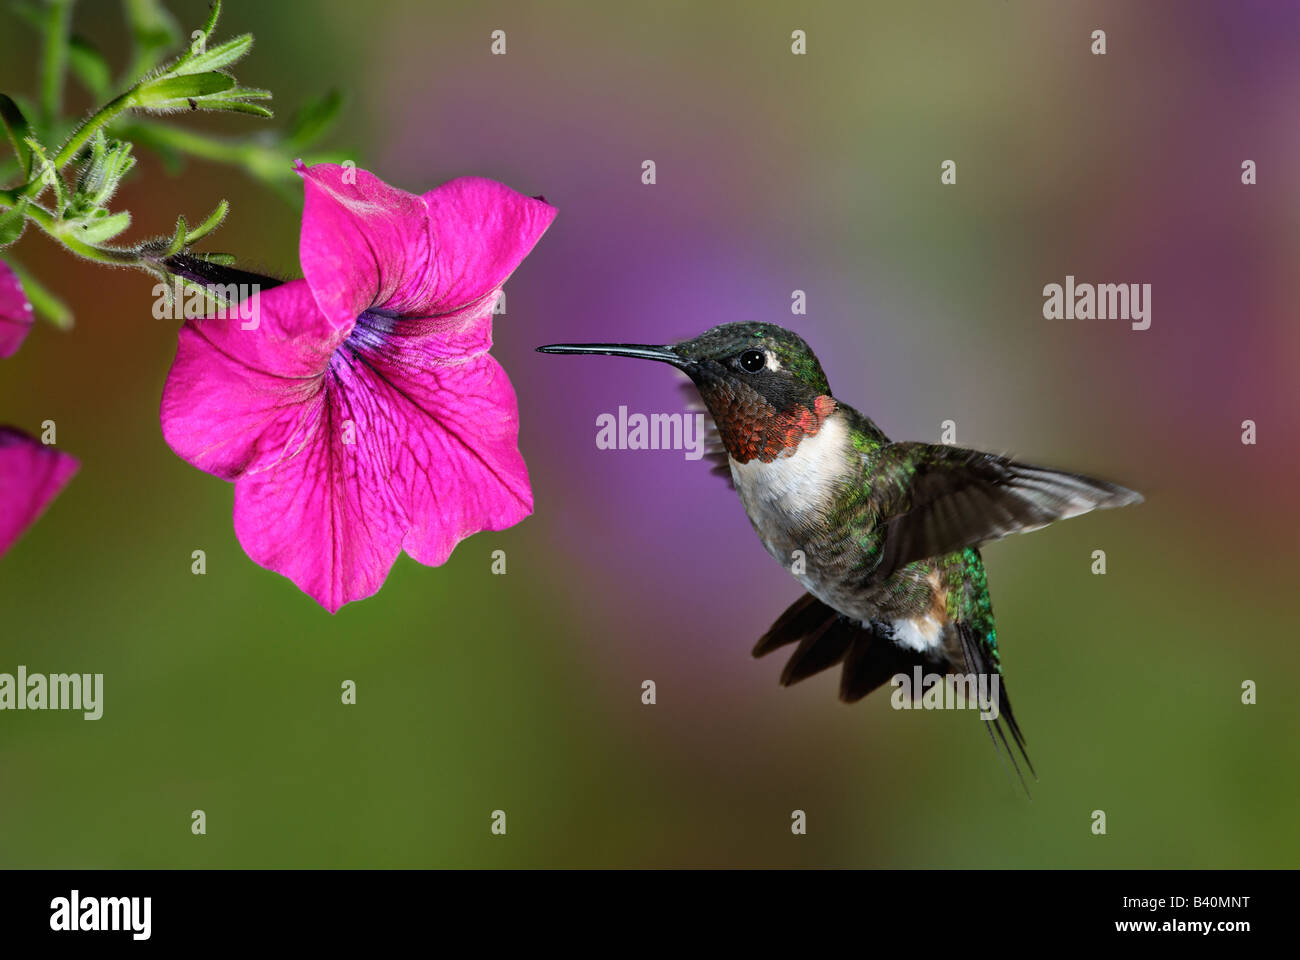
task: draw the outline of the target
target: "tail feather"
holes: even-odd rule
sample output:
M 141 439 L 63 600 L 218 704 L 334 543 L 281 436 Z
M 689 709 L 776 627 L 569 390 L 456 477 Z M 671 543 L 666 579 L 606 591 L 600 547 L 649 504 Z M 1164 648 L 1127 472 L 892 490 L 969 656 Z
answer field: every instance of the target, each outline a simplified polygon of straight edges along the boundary
M 998 718 L 984 723 L 1007 776 L 1013 773 L 1028 797 L 1030 793 L 1021 762 L 1035 782 L 1038 776 L 1026 751 L 1025 740 L 1015 716 L 999 670 L 967 622 L 952 621 L 960 644 L 960 652 L 950 645 L 923 652 L 896 643 L 893 624 L 873 621 L 863 624 L 843 616 L 808 592 L 788 607 L 755 646 L 752 654 L 759 658 L 783 647 L 798 643 L 782 671 L 780 682 L 787 686 L 842 663 L 839 696 L 845 702 L 854 703 L 886 683 L 898 673 L 909 674 L 918 666 L 926 673 L 962 673 L 999 677 Z
M 837 613 L 809 593 L 805 593 L 787 608 L 758 642 L 752 652 L 754 657 L 761 657 L 782 646 L 799 641 L 821 626 Z
M 781 684 L 787 686 L 834 666 L 844 660 L 860 629 L 844 618 L 837 616 L 827 620 L 821 627 L 803 639 L 788 661 L 781 675 Z
M 856 702 L 887 682 L 898 673 L 910 674 L 917 665 L 928 671 L 945 668 L 943 659 L 932 659 L 921 653 L 898 645 L 894 640 L 892 627 L 885 623 L 872 622 L 865 625 L 843 616 L 807 592 L 787 609 L 755 646 L 753 654 L 757 658 L 796 641 L 798 645 L 783 669 L 780 682 L 787 686 L 843 662 L 839 697 L 846 702 Z
M 887 682 L 897 674 L 911 675 L 915 667 L 920 667 L 923 673 L 946 670 L 943 659 L 935 660 L 918 651 L 898 645 L 894 640 L 893 630 L 890 624 L 872 621 L 867 629 L 861 629 L 846 658 L 839 693 L 840 699 L 847 703 L 856 702 Z M 918 689 L 913 695 L 921 695 Z
M 1033 780 L 1037 781 L 1036 772 L 1025 748 L 1025 739 L 1015 718 L 1004 681 L 999 679 L 1000 690 L 997 719 L 984 721 L 992 743 L 1005 769 L 1006 762 L 1003 756 L 1003 748 L 1027 797 L 1032 798 L 1019 763 L 1003 728 L 1002 719 L 1006 719 L 1006 728 L 1011 732 L 1011 737 Z M 957 627 L 967 671 L 979 675 L 1001 675 L 999 670 L 991 664 L 968 625 L 957 621 Z M 1002 747 L 997 744 L 1000 738 Z

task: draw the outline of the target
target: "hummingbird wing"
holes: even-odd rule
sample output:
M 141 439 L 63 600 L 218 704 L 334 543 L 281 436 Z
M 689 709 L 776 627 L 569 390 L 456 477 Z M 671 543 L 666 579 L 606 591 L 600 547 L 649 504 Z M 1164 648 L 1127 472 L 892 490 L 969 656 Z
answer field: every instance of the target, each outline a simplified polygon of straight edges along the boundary
M 704 403 L 695 385 L 688 380 L 679 385 L 688 415 L 703 413 L 705 424 L 703 439 L 703 459 L 709 462 L 710 473 L 723 479 L 729 487 L 734 488 L 729 456 L 716 424 Z
M 1003 456 L 964 448 L 918 443 L 892 443 L 883 448 L 873 471 L 871 498 L 881 506 L 878 521 L 884 528 L 880 559 L 870 578 L 877 583 L 910 562 L 941 556 L 1020 532 L 1034 531 L 1056 520 L 1077 516 L 1095 509 L 1107 509 L 1141 502 L 1141 495 L 1117 484 L 1076 474 L 1017 462 Z

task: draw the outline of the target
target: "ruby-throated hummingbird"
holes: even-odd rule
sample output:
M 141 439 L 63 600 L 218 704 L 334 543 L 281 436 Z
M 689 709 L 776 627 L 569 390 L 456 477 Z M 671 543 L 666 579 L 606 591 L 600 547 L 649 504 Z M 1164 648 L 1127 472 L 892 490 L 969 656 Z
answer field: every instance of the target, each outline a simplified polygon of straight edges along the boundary
M 1116 484 L 949 445 L 890 441 L 873 421 L 834 397 L 815 354 L 799 336 L 774 324 L 725 323 L 679 345 L 561 344 L 539 347 L 540 352 L 626 356 L 666 362 L 684 372 L 696 386 L 716 425 L 735 488 L 765 549 L 808 590 L 778 618 L 752 651 L 756 657 L 797 642 L 780 678 L 786 686 L 842 662 L 840 698 L 851 703 L 900 674 L 978 675 L 985 683 L 1003 674 L 985 570 L 978 548 L 981 544 L 1091 511 L 1141 502 L 1141 495 Z M 1020 770 L 1000 723 L 1003 718 L 1032 775 L 1033 770 L 1003 686 L 995 718 L 986 721 Z

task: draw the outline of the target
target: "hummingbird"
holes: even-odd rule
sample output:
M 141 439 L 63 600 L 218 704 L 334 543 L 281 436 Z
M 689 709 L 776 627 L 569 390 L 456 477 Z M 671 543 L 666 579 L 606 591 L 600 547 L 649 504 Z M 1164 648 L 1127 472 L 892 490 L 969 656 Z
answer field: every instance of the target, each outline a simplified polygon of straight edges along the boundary
M 717 326 L 673 346 L 599 343 L 547 345 L 537 349 L 549 354 L 600 354 L 658 361 L 676 367 L 692 381 L 715 424 L 728 473 L 756 533 L 769 554 L 794 575 L 806 592 L 778 617 L 752 650 L 756 658 L 794 644 L 780 678 L 785 686 L 841 664 L 839 695 L 844 702 L 858 701 L 899 674 L 974 675 L 1000 692 L 998 710 L 985 723 L 999 757 L 1005 748 L 1023 788 L 1029 793 L 1008 733 L 1032 776 L 1036 776 L 1006 693 L 987 576 L 979 549 L 983 544 L 1094 510 L 1139 503 L 1141 495 L 1114 483 L 950 445 L 891 441 L 872 420 L 834 396 L 814 351 L 793 331 L 769 323 L 737 322 Z

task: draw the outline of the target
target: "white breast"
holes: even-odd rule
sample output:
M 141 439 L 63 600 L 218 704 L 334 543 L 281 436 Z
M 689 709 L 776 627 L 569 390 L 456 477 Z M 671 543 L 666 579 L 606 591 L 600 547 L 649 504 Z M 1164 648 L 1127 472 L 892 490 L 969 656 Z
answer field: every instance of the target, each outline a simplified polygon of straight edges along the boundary
M 817 434 L 803 439 L 794 450 L 767 463 L 755 459 L 745 463 L 730 459 L 730 468 L 735 486 L 745 507 L 761 534 L 797 524 L 801 517 L 810 512 L 827 510 L 832 506 L 838 481 L 843 478 L 846 467 L 844 459 L 848 439 L 845 418 L 833 413 L 822 425 Z

